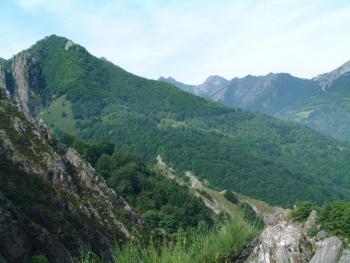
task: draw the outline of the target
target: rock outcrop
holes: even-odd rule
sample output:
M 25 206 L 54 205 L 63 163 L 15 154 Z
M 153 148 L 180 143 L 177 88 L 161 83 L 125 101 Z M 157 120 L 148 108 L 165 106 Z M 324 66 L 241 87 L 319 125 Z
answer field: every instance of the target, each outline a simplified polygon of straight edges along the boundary
M 328 237 L 327 233 L 321 230 L 315 237 L 311 237 L 307 234 L 311 228 L 317 226 L 317 215 L 316 211 L 312 211 L 305 223 L 302 223 L 291 220 L 289 216 L 290 210 L 286 210 L 279 208 L 274 213 L 269 216 L 265 215 L 261 211 L 259 212 L 264 218 L 265 223 L 268 224 L 267 228 L 263 231 L 255 243 L 248 258 L 245 262 L 248 263 L 310 263 L 346 263 L 350 262 L 350 254 L 349 250 L 342 251 L 343 246 L 341 240 L 336 237 Z
M 342 248 L 342 241 L 340 240 L 336 237 L 329 237 L 320 242 L 316 244 L 317 249 L 315 254 L 312 258 L 310 262 L 311 263 L 335 263 L 339 262 L 339 260 Z
M 81 251 L 88 248 L 106 260 L 113 261 L 113 244 L 123 242 L 134 237 L 134 230 L 143 228 L 143 222 L 126 201 L 109 188 L 103 178 L 98 176 L 90 164 L 82 160 L 76 151 L 72 149 L 66 149 L 55 141 L 47 128 L 32 121 L 26 105 L 20 102 L 26 102 L 29 96 L 26 80 L 21 78 L 20 70 L 25 70 L 25 62 L 31 59 L 25 56 L 17 59 L 19 64 L 15 66 L 16 88 L 11 97 L 4 88 L 4 74 L 0 74 L 0 228 L 1 232 L 0 245 L 0 257 L 9 262 L 27 262 L 33 255 L 42 255 L 47 257 L 50 262 L 71 262 L 81 256 Z

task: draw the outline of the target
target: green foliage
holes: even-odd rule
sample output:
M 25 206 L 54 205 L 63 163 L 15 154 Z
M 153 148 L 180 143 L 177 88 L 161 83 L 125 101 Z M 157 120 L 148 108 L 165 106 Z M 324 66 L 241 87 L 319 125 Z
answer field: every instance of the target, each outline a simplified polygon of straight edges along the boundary
M 307 219 L 311 212 L 312 211 L 317 209 L 317 206 L 313 203 L 308 201 L 306 202 L 302 202 L 297 204 L 297 208 L 291 212 L 291 217 L 296 220 L 300 221 L 304 221 Z
M 224 197 L 229 201 L 235 204 L 238 204 L 239 202 L 239 200 L 231 190 L 226 190 L 224 194 Z
M 87 143 L 79 140 L 72 136 L 60 132 L 60 139 L 66 146 L 73 147 L 87 160 L 94 166 L 98 174 L 106 179 L 109 186 L 122 196 L 134 207 L 140 211 L 147 224 L 153 228 L 162 228 L 169 233 L 174 233 L 181 229 L 187 229 L 194 228 L 202 222 L 210 226 L 213 222 L 210 211 L 199 198 L 193 196 L 187 187 L 178 185 L 168 180 L 156 170 L 148 168 L 146 164 L 139 158 L 136 155 L 123 153 L 115 148 L 115 146 L 107 141 L 102 141 L 98 143 Z
M 65 51 L 66 39 L 52 36 L 37 43 L 30 50 L 36 57 L 45 85 L 39 89 L 42 100 L 48 108 L 64 96 L 71 105 L 75 125 L 73 133 L 64 120 L 70 120 L 69 116 L 50 122 L 55 127 L 89 141 L 98 141 L 107 137 L 120 149 L 137 154 L 146 162 L 154 162 L 156 155 L 160 154 L 163 160 L 180 172 L 191 170 L 202 179 L 206 179 L 218 189 L 230 189 L 243 194 L 264 200 L 274 205 L 292 206 L 296 201 L 311 200 L 319 204 L 330 198 L 350 199 L 350 162 L 348 156 L 350 152 L 349 146 L 317 133 L 307 128 L 277 120 L 263 115 L 225 107 L 181 91 L 169 84 L 137 77 L 106 61 L 93 57 L 83 48 L 76 45 Z M 98 160 L 94 157 L 93 164 Z
M 300 221 L 304 221 L 309 215 L 312 210 L 316 210 L 318 214 L 318 224 L 320 224 L 321 228 L 332 234 L 345 238 L 349 240 L 350 238 L 350 202 L 346 202 L 337 200 L 331 200 L 326 202 L 321 206 L 317 206 L 310 202 L 305 202 L 297 205 L 297 209 L 293 210 L 291 214 L 293 218 Z M 314 232 L 317 230 L 313 229 L 312 231 Z
M 49 260 L 47 259 L 48 258 L 42 255 L 37 255 L 32 257 L 31 258 L 29 262 L 30 263 L 49 263 Z
M 181 239 L 174 243 L 164 243 L 159 246 L 155 244 L 151 244 L 145 247 L 135 244 L 129 244 L 116 250 L 115 262 L 127 263 L 131 262 L 138 263 L 162 263 L 171 262 L 194 263 L 201 263 L 206 262 L 210 263 L 219 262 L 234 262 L 235 258 L 245 243 L 249 241 L 258 234 L 257 230 L 250 227 L 241 220 L 237 219 L 225 221 L 223 225 L 218 225 L 210 229 L 206 228 L 200 228 L 191 234 L 191 240 Z M 85 256 L 81 263 L 95 263 L 99 260 L 90 256 Z
M 318 95 L 312 97 L 307 100 L 297 104 L 293 104 L 279 112 L 276 113 L 276 116 L 286 119 L 296 121 L 306 125 L 316 130 L 342 140 L 350 141 L 350 83 L 350 74 L 348 73 L 334 81 L 331 86 L 324 91 L 320 91 Z
M 240 205 L 240 210 L 243 212 L 244 218 L 249 224 L 261 230 L 264 228 L 265 224 L 262 218 L 258 215 L 256 213 L 253 209 L 249 203 L 245 202 L 241 204 Z
M 321 228 L 333 234 L 346 238 L 350 240 L 350 202 L 346 202 L 331 200 L 333 201 L 326 202 L 321 208 L 319 214 L 319 219 L 321 226 Z

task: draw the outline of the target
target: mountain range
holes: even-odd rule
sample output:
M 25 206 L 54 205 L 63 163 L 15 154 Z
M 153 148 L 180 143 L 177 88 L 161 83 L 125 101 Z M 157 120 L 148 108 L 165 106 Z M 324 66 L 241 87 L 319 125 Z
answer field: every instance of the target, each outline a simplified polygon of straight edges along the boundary
M 272 118 L 265 115 L 225 106 L 184 92 L 173 85 L 136 76 L 105 60 L 94 57 L 82 47 L 65 38 L 54 36 L 50 36 L 38 42 L 30 48 L 16 55 L 3 65 L 7 89 L 26 116 L 45 122 L 57 134 L 64 132 L 86 141 L 97 141 L 106 138 L 124 151 L 139 155 L 145 162 L 154 163 L 157 155 L 180 172 L 191 171 L 200 178 L 208 181 L 216 189 L 229 189 L 279 205 L 291 205 L 300 200 L 310 200 L 321 202 L 331 197 L 350 198 L 349 161 L 347 157 L 350 149 L 348 144 L 339 142 L 305 127 Z M 308 81 L 297 79 L 282 73 L 276 79 L 286 79 L 292 82 L 304 83 Z M 274 83 L 275 76 L 270 76 L 268 81 L 252 78 L 254 82 Z M 213 77 L 209 79 L 219 87 L 223 82 L 222 78 Z M 207 86 L 202 84 L 200 91 L 206 90 Z
M 173 84 L 186 91 L 224 104 L 230 106 L 239 107 L 264 113 L 269 115 L 303 124 L 323 133 L 330 135 L 336 138 L 349 141 L 350 137 L 349 107 L 348 98 L 350 98 L 349 88 L 350 70 L 350 61 L 332 71 L 318 76 L 311 79 L 304 79 L 295 77 L 287 73 L 279 73 L 275 74 L 271 73 L 265 76 L 255 76 L 249 75 L 242 78 L 235 78 L 231 80 L 227 80 L 219 76 L 210 76 L 201 84 L 188 86 L 171 78 L 160 78 L 160 80 Z
M 228 106 L 199 97 L 219 96 L 222 89 L 234 83 L 247 104 L 264 100 L 263 94 L 288 94 L 296 85 L 300 93 L 298 97 L 270 101 L 267 106 L 270 110 L 283 108 L 292 101 L 296 104 L 319 96 L 319 91 L 340 93 L 346 91 L 347 75 L 342 69 L 332 73 L 317 80 L 298 79 L 287 74 L 271 74 L 265 77 L 248 76 L 245 80 L 235 79 L 230 82 L 218 76 L 212 76 L 201 86 L 183 85 L 173 79 L 151 80 L 131 74 L 103 58 L 94 57 L 83 47 L 63 37 L 51 35 L 0 64 L 0 262 L 75 262 L 83 258 L 83 262 L 94 262 L 95 256 L 109 262 L 134 262 L 146 259 L 150 262 L 160 262 L 157 257 L 181 258 L 181 262 L 228 262 L 253 258 L 281 256 L 280 249 L 290 258 L 317 257 L 316 246 L 300 224 L 288 221 L 289 210 L 271 207 L 250 197 L 258 198 L 279 206 L 292 207 L 296 202 L 310 200 L 320 205 L 330 199 L 350 200 L 350 145 L 301 125 L 278 119 L 261 113 Z M 349 204 L 340 201 L 322 206 L 322 228 L 340 236 L 348 237 L 346 221 Z M 287 247 L 279 248 L 283 242 L 268 240 L 275 229 L 285 238 L 281 223 L 287 232 L 292 227 L 296 237 L 289 246 L 298 247 L 296 254 Z M 293 214 L 300 219 L 306 219 L 316 204 L 305 203 Z M 327 216 L 326 212 L 340 207 L 345 211 L 340 219 Z M 253 240 L 266 224 L 275 225 L 266 229 L 258 239 Z M 251 83 L 257 87 L 254 92 L 244 93 Z M 284 82 L 290 83 L 290 89 L 284 90 Z

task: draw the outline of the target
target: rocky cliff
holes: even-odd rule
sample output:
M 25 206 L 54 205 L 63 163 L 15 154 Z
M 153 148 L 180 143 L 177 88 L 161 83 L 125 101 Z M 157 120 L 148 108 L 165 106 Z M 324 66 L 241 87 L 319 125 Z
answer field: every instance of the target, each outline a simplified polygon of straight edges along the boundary
M 97 254 L 106 259 L 113 260 L 113 244 L 122 242 L 128 239 L 132 239 L 142 227 L 142 221 L 129 205 L 112 190 L 108 188 L 104 180 L 97 176 L 91 165 L 82 160 L 74 149 L 66 149 L 54 140 L 45 126 L 36 123 L 31 117 L 28 107 L 28 101 L 35 96 L 28 88 L 29 85 L 35 86 L 39 80 L 31 78 L 28 65 L 36 64 L 34 60 L 26 54 L 20 54 L 14 60 L 11 77 L 6 74 L 6 69 L 0 67 L 0 237 L 0 261 L 11 262 L 25 262 L 35 255 L 42 255 L 48 258 L 50 262 L 72 262 L 85 249 L 90 249 Z

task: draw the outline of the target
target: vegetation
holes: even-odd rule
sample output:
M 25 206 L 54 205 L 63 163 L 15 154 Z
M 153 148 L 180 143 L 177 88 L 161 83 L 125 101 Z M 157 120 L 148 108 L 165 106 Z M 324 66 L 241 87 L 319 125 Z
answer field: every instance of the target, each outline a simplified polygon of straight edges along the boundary
M 200 228 L 193 232 L 190 240 L 180 238 L 174 243 L 164 243 L 159 246 L 151 244 L 147 248 L 136 244 L 129 244 L 123 247 L 116 249 L 115 258 L 115 262 L 127 263 L 131 262 L 138 263 L 162 263 L 169 262 L 198 263 L 233 262 L 238 256 L 239 252 L 245 244 L 257 235 L 258 231 L 254 228 L 248 225 L 238 218 L 236 219 L 227 221 L 210 229 L 206 228 Z M 83 257 L 82 263 L 95 263 L 100 261 L 91 254 L 88 254 Z
M 350 202 L 346 202 L 337 200 L 332 200 L 325 202 L 322 206 L 318 206 L 310 202 L 305 202 L 297 205 L 297 209 L 292 212 L 291 216 L 297 220 L 304 221 L 309 215 L 312 210 L 317 211 L 318 215 L 318 224 L 320 224 L 321 229 L 323 229 L 330 233 L 344 238 L 348 240 L 350 239 Z
M 95 167 L 98 174 L 106 179 L 108 185 L 127 200 L 132 206 L 140 211 L 147 224 L 153 229 L 160 228 L 171 234 L 180 231 L 193 229 L 200 225 L 212 226 L 213 222 L 212 213 L 204 204 L 201 200 L 193 195 L 186 186 L 179 186 L 162 175 L 155 169 L 150 169 L 141 159 L 134 155 L 121 152 L 112 144 L 107 141 L 102 141 L 98 143 L 86 143 L 66 134 L 61 134 L 60 138 L 68 147 L 73 147 L 87 160 Z
M 247 222 L 255 227 L 260 230 L 262 230 L 265 226 L 265 224 L 262 217 L 256 214 L 256 212 L 255 212 L 250 204 L 246 202 L 242 202 L 244 203 L 240 204 L 240 208 L 243 213 L 244 218 Z
M 328 134 L 338 139 L 350 141 L 350 95 L 349 91 L 350 83 L 350 74 L 348 73 L 339 78 L 332 83 L 331 87 L 324 91 L 320 91 L 318 95 L 312 97 L 305 101 L 294 104 L 281 111 L 277 112 L 276 116 L 301 123 L 313 128 L 323 133 Z
M 75 135 L 84 140 L 95 141 L 106 138 L 113 142 L 120 150 L 136 154 L 149 163 L 153 162 L 159 153 L 163 160 L 180 172 L 190 170 L 201 179 L 207 179 L 211 185 L 221 190 L 227 188 L 277 205 L 291 206 L 297 201 L 310 200 L 321 203 L 330 198 L 350 199 L 350 176 L 349 145 L 341 143 L 301 126 L 286 123 L 263 115 L 230 108 L 191 95 L 163 82 L 144 79 L 133 75 L 110 63 L 92 56 L 82 47 L 73 44 L 68 50 L 64 49 L 67 39 L 51 36 L 39 42 L 29 50 L 36 58 L 43 82 L 43 86 L 36 89 L 42 104 L 52 113 L 51 106 L 57 104 L 61 106 L 57 114 L 60 115 L 63 107 L 60 100 L 64 95 L 66 106 L 71 102 L 72 118 L 67 108 L 67 117 L 44 118 L 52 126 Z M 75 127 L 70 126 L 74 121 Z
M 239 200 L 231 190 L 226 190 L 224 194 L 224 197 L 229 201 L 235 204 L 238 204 L 239 202 Z

